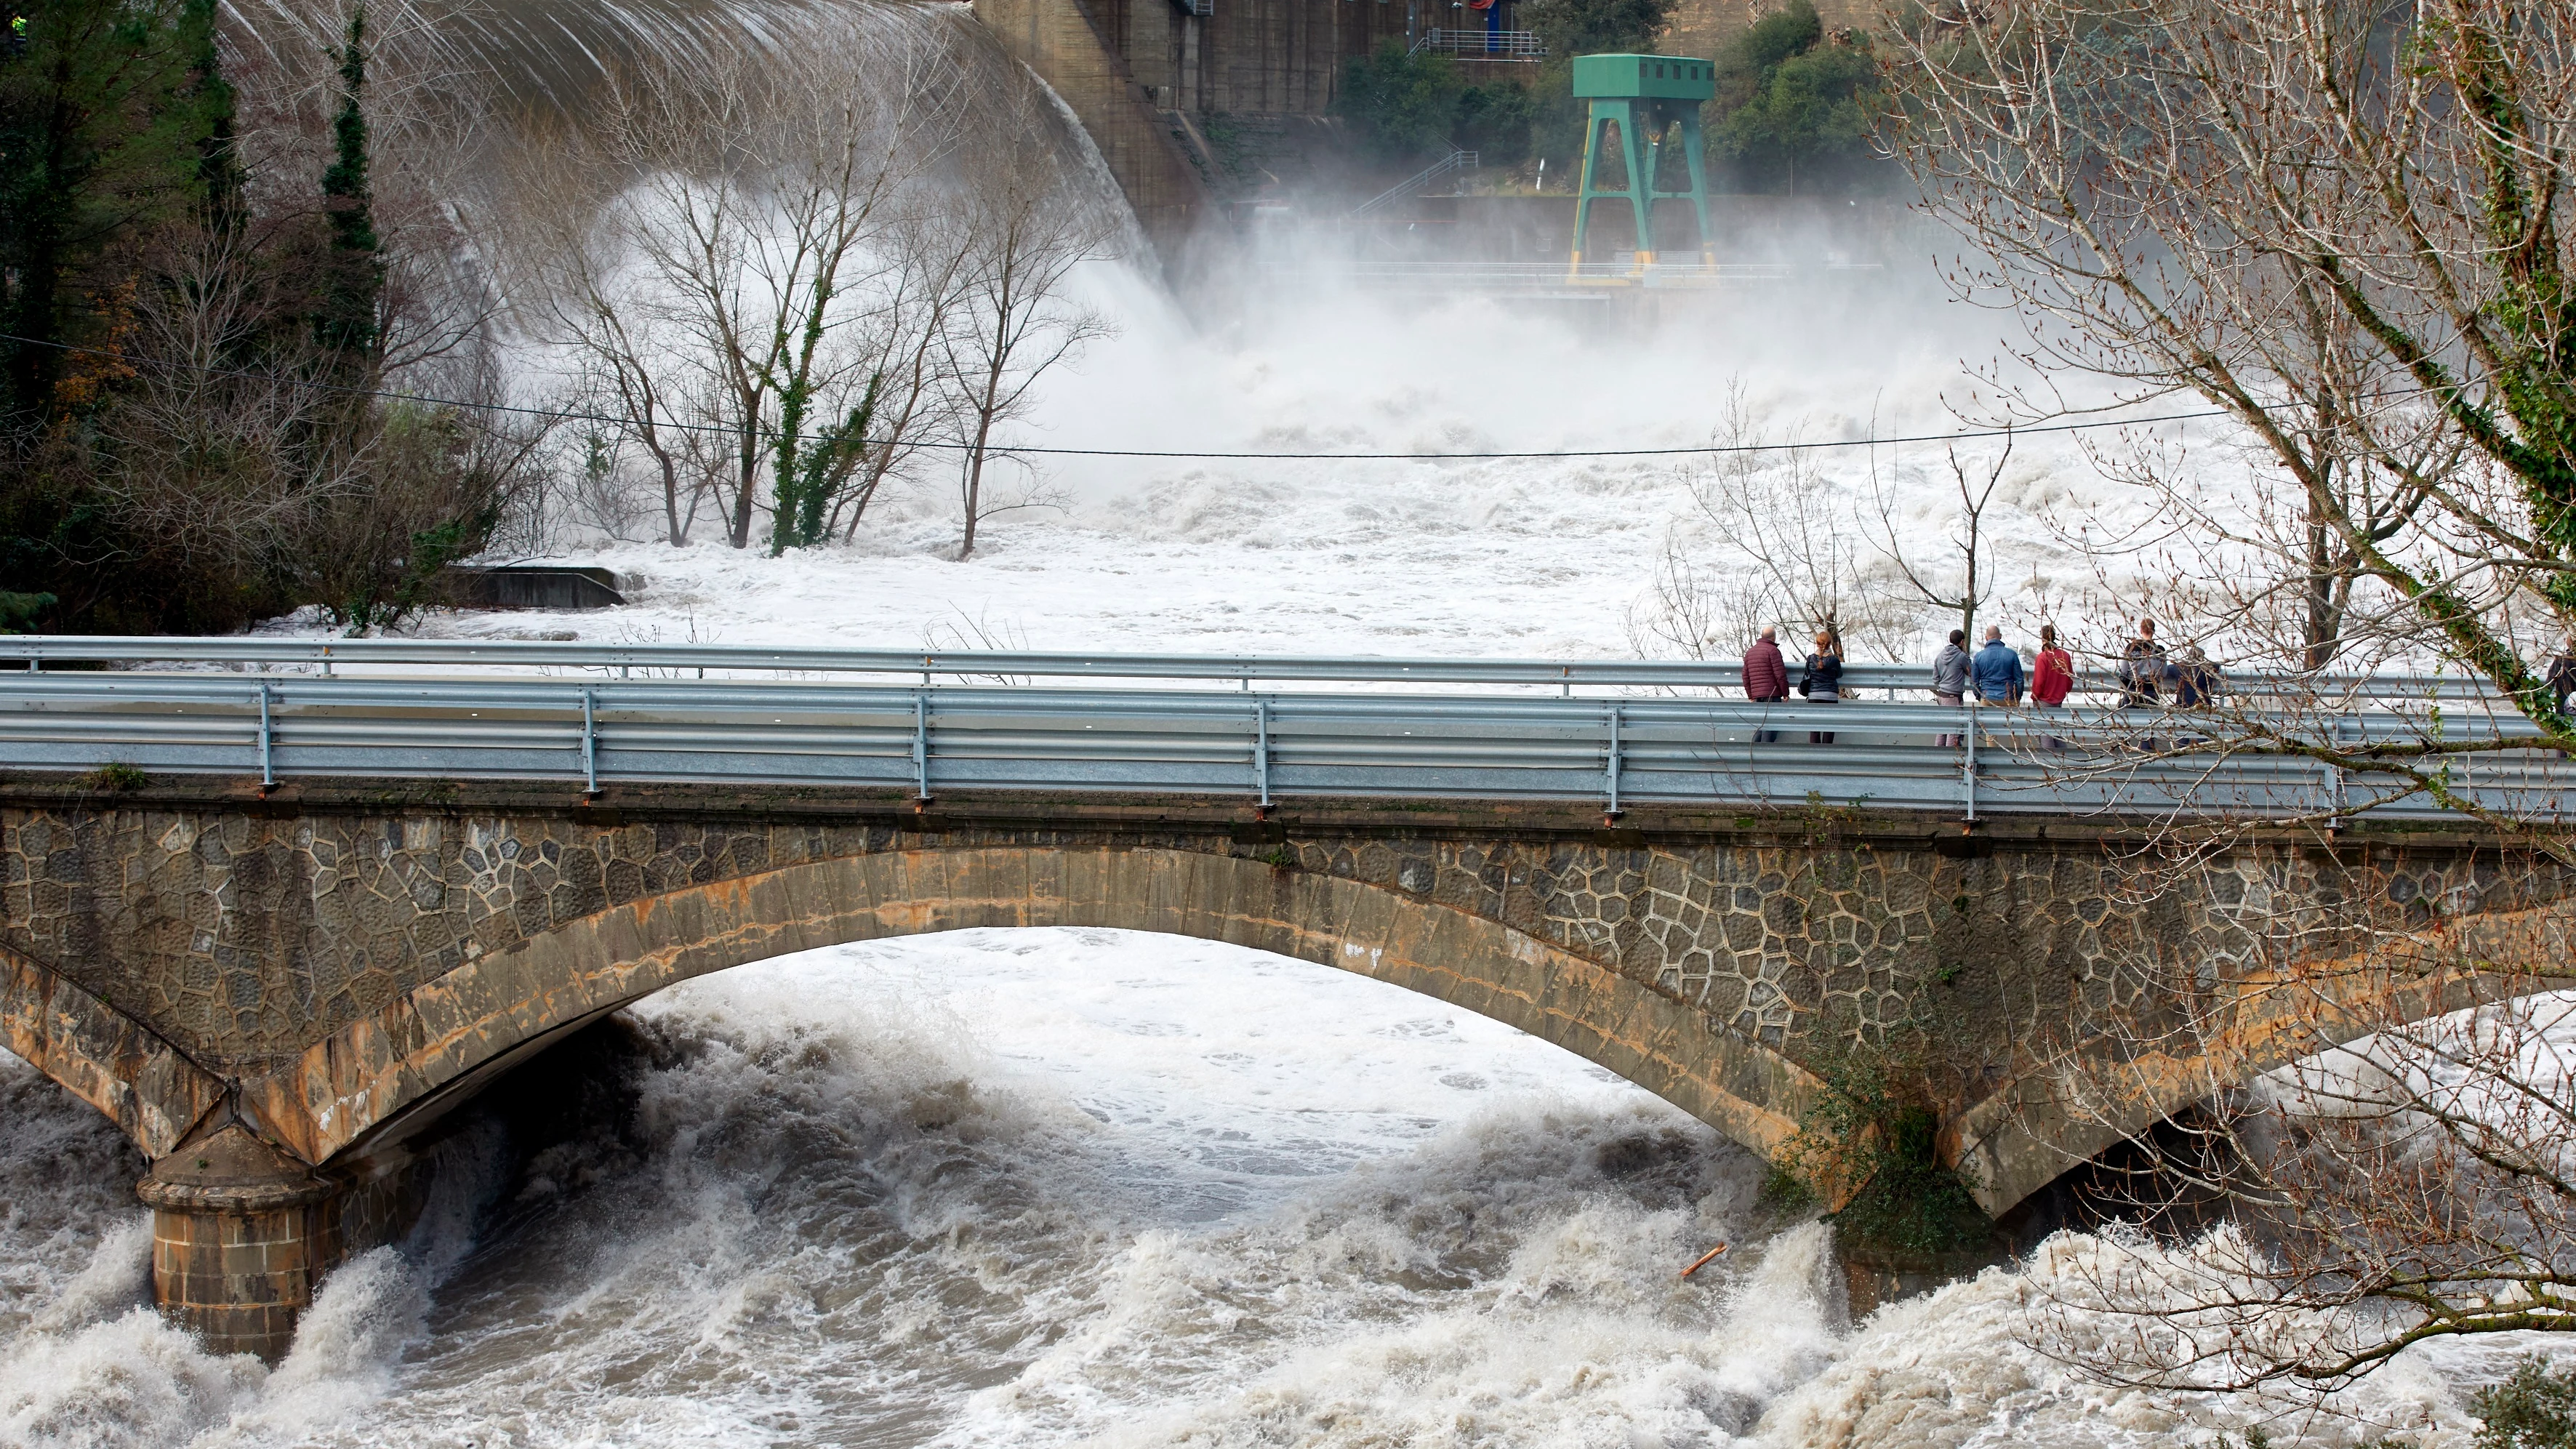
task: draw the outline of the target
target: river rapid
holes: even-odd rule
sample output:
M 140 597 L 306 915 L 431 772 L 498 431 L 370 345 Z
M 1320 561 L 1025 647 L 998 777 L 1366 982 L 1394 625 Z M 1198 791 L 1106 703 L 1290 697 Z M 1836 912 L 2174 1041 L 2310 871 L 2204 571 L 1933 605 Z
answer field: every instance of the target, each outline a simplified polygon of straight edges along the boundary
M 811 953 L 728 972 L 654 997 L 586 1071 L 624 1100 L 572 1139 L 530 1154 L 492 1117 L 460 1134 L 440 1193 L 409 1242 L 361 1256 L 328 1279 L 291 1355 L 275 1368 L 205 1354 L 148 1308 L 149 1217 L 130 1194 L 142 1165 L 102 1120 L 11 1057 L 0 1073 L 0 1443 L 33 1446 L 755 1446 L 2005 1445 L 2112 1446 L 2213 1443 L 2278 1405 L 2120 1393 L 2088 1384 L 2023 1345 L 2035 1276 L 2079 1266 L 2091 1239 L 2060 1238 L 2033 1261 L 1845 1325 L 1825 1225 L 1765 1205 L 1762 1164 L 1672 1108 L 1542 1041 L 1375 981 L 1219 944 L 1095 929 L 966 932 Z M 2410 1360 L 2381 1373 L 2331 1414 L 2274 1421 L 2275 1442 L 2343 1445 L 2395 1427 L 2426 1447 L 2463 1440 L 2447 1376 Z M 1731 1250 L 1688 1281 L 1678 1270 L 1720 1241 Z

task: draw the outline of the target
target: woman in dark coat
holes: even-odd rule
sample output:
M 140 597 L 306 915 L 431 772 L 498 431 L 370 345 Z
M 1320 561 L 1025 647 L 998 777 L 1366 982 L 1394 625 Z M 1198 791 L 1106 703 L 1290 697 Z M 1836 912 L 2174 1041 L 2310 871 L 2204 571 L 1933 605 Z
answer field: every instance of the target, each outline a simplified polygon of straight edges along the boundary
M 1819 631 L 1814 638 L 1814 651 L 1805 661 L 1799 692 L 1812 703 L 1824 704 L 1838 703 L 1840 698 L 1840 681 L 1843 665 L 1838 645 L 1829 632 Z M 1835 731 L 1810 732 L 1810 744 L 1830 744 L 1834 742 Z

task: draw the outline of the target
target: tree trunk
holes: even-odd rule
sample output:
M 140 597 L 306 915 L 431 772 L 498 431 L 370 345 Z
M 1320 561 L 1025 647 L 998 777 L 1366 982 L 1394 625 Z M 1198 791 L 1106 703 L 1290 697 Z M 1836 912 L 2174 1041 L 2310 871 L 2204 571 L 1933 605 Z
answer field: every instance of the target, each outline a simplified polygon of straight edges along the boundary
M 739 451 L 738 490 L 729 531 L 729 543 L 733 548 L 742 549 L 748 546 L 754 508 L 757 473 L 757 448 L 750 422 L 746 424 Z
M 963 534 L 958 562 L 969 560 L 974 549 L 980 512 L 980 486 L 991 422 L 990 409 L 979 410 L 977 429 L 968 456 L 964 494 L 965 510 Z

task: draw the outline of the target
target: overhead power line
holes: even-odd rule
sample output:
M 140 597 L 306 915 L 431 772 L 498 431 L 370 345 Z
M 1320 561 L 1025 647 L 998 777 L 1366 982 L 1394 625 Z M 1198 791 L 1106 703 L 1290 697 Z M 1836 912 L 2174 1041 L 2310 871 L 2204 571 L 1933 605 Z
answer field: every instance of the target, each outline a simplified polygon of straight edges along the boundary
M 1048 446 L 985 444 L 987 454 L 1190 460 L 1301 461 L 1465 461 L 1675 457 L 1826 450 L 1969 441 L 2144 426 L 2231 416 L 2227 409 L 2212 408 L 2193 411 L 1937 433 L 1649 448 L 1433 452 L 1296 452 L 1052 447 Z M 634 425 L 631 418 L 575 410 L 538 408 L 333 384 L 314 379 L 293 379 L 301 385 L 350 396 L 515 415 L 562 422 L 587 422 L 622 427 Z M 202 365 L 170 364 L 111 351 L 0 333 L 0 340 L 111 359 L 133 366 L 177 367 L 209 376 L 264 382 L 282 381 L 274 375 Z M 964 452 L 977 446 L 961 441 L 871 439 L 865 445 L 882 446 L 890 440 L 909 448 Z M 717 424 L 660 421 L 653 426 L 674 431 L 735 436 L 742 430 Z M 798 434 L 797 441 L 811 441 L 813 434 Z

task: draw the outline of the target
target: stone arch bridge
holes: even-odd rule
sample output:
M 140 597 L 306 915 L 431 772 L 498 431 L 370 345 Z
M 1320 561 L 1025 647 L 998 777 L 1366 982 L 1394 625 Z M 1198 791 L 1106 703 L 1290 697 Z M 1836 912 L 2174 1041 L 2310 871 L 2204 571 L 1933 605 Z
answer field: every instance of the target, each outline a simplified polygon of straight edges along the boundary
M 2097 825 L 2057 818 L 1986 822 L 1974 836 L 1935 813 L 1636 807 L 1605 827 L 1596 807 L 1535 802 L 1305 801 L 1264 813 L 1227 799 L 987 791 L 930 802 L 890 790 L 633 784 L 590 794 L 550 783 L 309 783 L 20 775 L 0 782 L 0 1040 L 122 1127 L 152 1164 L 139 1192 L 154 1209 L 156 1296 L 216 1347 L 280 1354 L 318 1275 L 347 1253 L 396 1233 L 420 1195 L 433 1123 L 502 1072 L 601 1015 L 673 983 L 765 957 L 876 937 L 968 927 L 1090 925 L 1213 938 L 1357 971 L 1517 1026 L 1616 1072 L 1759 1152 L 1778 1153 L 1821 1091 L 1821 1066 L 1909 1031 L 1937 1041 L 1941 1148 L 1991 1213 L 2004 1214 L 2119 1136 L 2182 1105 L 2145 1092 L 2112 1122 L 2061 1109 L 2049 1049 L 2155 1007 L 2134 963 L 2153 956 L 2248 960 L 2268 893 L 2367 888 L 2402 900 L 2472 899 L 2498 885 L 2495 852 L 2424 829 L 2338 841 L 2257 840 L 2162 892 L 2140 891 L 2133 859 Z

